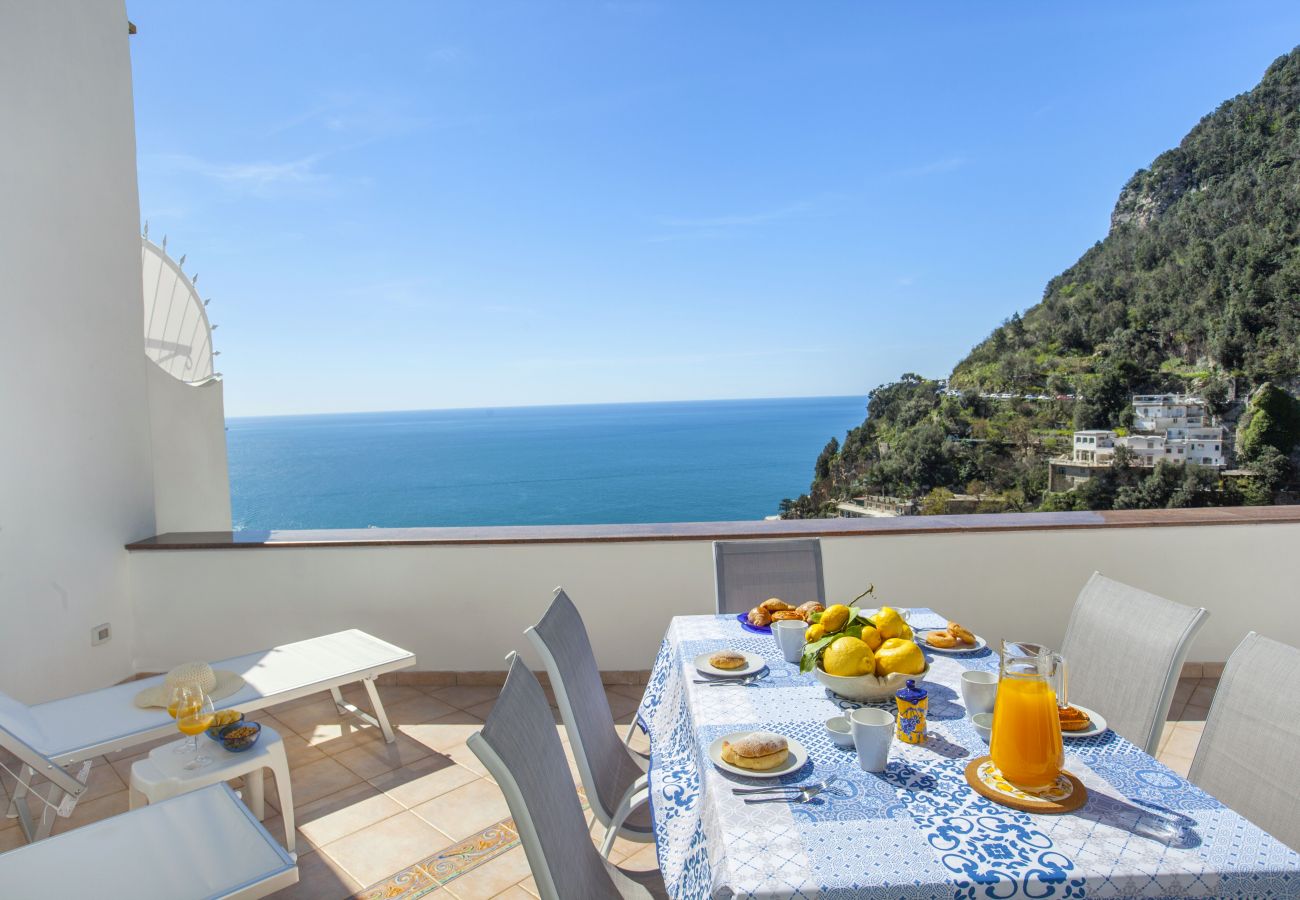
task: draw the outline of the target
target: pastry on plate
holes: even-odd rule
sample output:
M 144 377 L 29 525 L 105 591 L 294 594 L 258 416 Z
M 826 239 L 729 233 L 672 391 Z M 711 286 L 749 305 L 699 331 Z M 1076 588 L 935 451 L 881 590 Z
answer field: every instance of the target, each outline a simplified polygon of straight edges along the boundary
M 925 633 L 925 642 L 934 647 L 941 649 L 950 649 L 956 646 L 957 642 L 956 636 L 949 631 L 945 630 L 939 630 Z
M 746 657 L 742 653 L 732 650 L 723 650 L 712 654 L 709 658 L 709 662 L 714 668 L 726 670 L 732 670 L 741 668 L 745 666 L 747 662 Z
M 749 611 L 747 617 L 748 623 L 753 626 L 760 627 L 765 627 L 769 626 L 772 620 L 771 613 L 761 607 L 755 607 Z
M 788 609 L 775 611 L 770 614 L 773 621 L 792 620 L 804 621 L 805 616 L 797 610 Z
M 947 631 L 955 637 L 961 644 L 973 645 L 977 642 L 974 634 L 963 626 L 957 623 L 949 621 Z
M 1060 726 L 1063 731 L 1073 732 L 1087 729 L 1091 721 L 1087 713 L 1074 706 L 1068 706 L 1058 710 L 1060 719 Z
M 769 598 L 761 603 L 758 607 L 771 613 L 793 609 L 793 607 L 778 598 Z
M 773 769 L 785 763 L 788 757 L 788 747 L 786 738 L 772 732 L 753 732 L 732 742 L 724 740 L 720 755 L 725 762 L 736 767 L 760 771 Z
M 796 608 L 807 622 L 814 613 L 825 611 L 825 606 L 817 601 L 809 601 L 800 605 Z

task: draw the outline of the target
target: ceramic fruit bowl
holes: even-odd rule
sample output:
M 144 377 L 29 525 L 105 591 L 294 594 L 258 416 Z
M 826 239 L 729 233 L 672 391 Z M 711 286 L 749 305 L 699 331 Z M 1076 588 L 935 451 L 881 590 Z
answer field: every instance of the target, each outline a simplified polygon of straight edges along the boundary
M 908 679 L 919 681 L 924 679 L 930 668 L 929 663 L 920 674 L 912 675 L 901 673 L 894 673 L 884 676 L 867 675 L 847 677 L 830 675 L 818 667 L 813 669 L 816 679 L 835 694 L 845 699 L 860 702 L 881 701 L 891 699 L 897 691 L 904 687 Z

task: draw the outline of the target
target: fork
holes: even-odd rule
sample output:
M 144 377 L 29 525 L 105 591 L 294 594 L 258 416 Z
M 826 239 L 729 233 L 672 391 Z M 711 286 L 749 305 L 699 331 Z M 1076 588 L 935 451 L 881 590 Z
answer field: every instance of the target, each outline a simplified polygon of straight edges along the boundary
M 820 782 L 803 785 L 781 785 L 747 788 L 732 788 L 733 794 L 738 795 L 744 795 L 788 791 L 801 791 L 807 789 L 814 788 L 819 791 L 827 789 L 838 780 L 838 776 L 833 775 Z
M 744 677 L 740 679 L 716 679 L 696 680 L 695 683 L 702 684 L 709 686 L 726 686 L 730 685 L 739 686 L 751 686 L 763 676 L 756 673 Z
M 806 803 L 810 801 L 826 789 L 823 785 L 812 785 L 796 789 L 797 793 L 784 796 L 764 797 L 756 798 L 748 797 L 743 801 L 747 804 L 759 804 L 780 802 L 785 803 Z

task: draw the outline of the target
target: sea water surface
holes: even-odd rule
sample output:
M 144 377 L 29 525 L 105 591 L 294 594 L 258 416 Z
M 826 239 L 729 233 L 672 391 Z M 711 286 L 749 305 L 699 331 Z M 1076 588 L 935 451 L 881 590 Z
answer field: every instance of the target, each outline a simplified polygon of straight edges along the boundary
M 753 520 L 777 513 L 780 500 L 807 491 L 817 455 L 829 439 L 862 422 L 866 407 L 863 396 L 475 409 L 228 419 L 227 431 L 234 526 L 238 529 L 281 529 Z

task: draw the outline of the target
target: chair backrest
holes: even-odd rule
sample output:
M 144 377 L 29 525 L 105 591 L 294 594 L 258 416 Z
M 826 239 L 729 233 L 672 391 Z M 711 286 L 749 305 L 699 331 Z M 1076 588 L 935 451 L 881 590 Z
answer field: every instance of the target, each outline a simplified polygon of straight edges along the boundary
M 625 792 L 643 772 L 633 759 L 619 737 L 587 631 L 578 610 L 562 588 L 557 588 L 550 606 L 540 621 L 524 632 L 541 656 L 550 678 L 583 784 L 594 812 L 602 823 L 608 825 Z
M 1300 650 L 1251 632 L 1232 654 L 1220 679 L 1189 774 L 1191 781 L 1293 849 L 1300 851 L 1300 700 Z
M 716 589 L 716 609 L 719 614 L 746 612 L 766 599 L 777 597 L 794 606 L 810 601 L 826 602 L 820 541 L 816 538 L 769 540 L 721 541 L 713 542 Z
M 1189 607 L 1094 573 L 1078 596 L 1068 624 L 1062 650 L 1068 666 L 1068 700 L 1103 712 L 1110 728 L 1154 757 L 1167 714 L 1192 638 L 1209 614 L 1202 608 Z
M 615 897 L 619 895 L 609 872 L 591 840 L 546 697 L 534 674 L 513 654 L 505 684 L 482 730 L 469 738 L 468 745 L 488 769 L 504 793 L 540 893 L 543 900 L 564 900 L 581 897 Z

